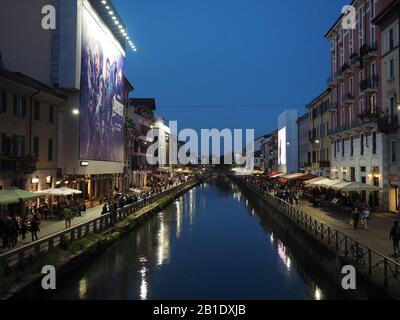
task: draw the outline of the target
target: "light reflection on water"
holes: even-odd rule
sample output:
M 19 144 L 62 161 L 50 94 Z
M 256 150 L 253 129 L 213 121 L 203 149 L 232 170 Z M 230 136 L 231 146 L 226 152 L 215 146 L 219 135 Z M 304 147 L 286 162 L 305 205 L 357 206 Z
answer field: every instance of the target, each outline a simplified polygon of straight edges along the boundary
M 112 246 L 92 264 L 81 270 L 73 277 L 64 283 L 53 298 L 58 299 L 136 299 L 140 300 L 157 299 L 313 299 L 317 300 L 326 299 L 322 289 L 308 279 L 303 278 L 304 271 L 298 273 L 299 265 L 284 242 L 276 234 L 266 227 L 256 206 L 232 183 L 219 179 L 204 186 L 193 189 L 175 201 L 166 209 L 141 224 L 128 236 Z

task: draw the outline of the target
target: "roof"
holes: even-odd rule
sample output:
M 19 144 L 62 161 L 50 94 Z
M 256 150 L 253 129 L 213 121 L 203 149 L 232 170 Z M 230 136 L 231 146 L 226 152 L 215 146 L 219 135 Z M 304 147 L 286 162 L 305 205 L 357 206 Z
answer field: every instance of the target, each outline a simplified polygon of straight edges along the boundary
M 104 23 L 105 23 L 119 43 L 120 43 L 123 48 L 125 48 L 126 39 L 121 32 L 118 26 L 114 22 L 111 15 L 107 12 L 110 11 L 98 0 L 89 0 L 90 4 L 94 8 L 101 18 Z M 114 15 L 120 23 L 123 28 L 126 29 L 125 23 L 124 23 L 115 7 L 112 3 L 111 0 L 107 0 L 107 4 L 110 8 L 111 11 L 113 11 Z
M 126 76 L 124 76 L 124 80 L 126 85 L 132 90 L 129 91 L 133 91 L 135 89 L 133 85 L 131 83 Z
M 400 5 L 400 0 L 396 0 L 392 2 L 381 11 L 377 16 L 372 19 L 372 23 L 375 24 L 379 25 L 384 22 L 384 19 L 388 17 L 392 12 L 393 14 L 393 10 Z M 397 10 L 399 9 L 398 7 Z M 399 12 L 398 13 L 399 15 Z
M 308 117 L 308 113 L 303 114 L 305 115 L 300 116 L 297 120 L 298 123 L 307 119 Z
M 65 92 L 59 89 L 53 88 L 20 72 L 13 72 L 4 68 L 0 68 L 0 77 L 4 78 L 17 83 L 40 91 L 61 99 L 67 100 L 67 96 Z
M 341 14 L 334 24 L 331 27 L 325 35 L 325 36 L 323 37 L 328 38 L 329 35 L 338 24 L 341 20 L 343 18 L 344 14 Z M 351 0 L 353 1 L 349 4 L 352 5 L 358 0 Z
M 154 98 L 132 98 L 130 99 L 129 100 L 129 106 L 146 108 L 150 108 L 152 110 L 156 110 L 156 103 Z
M 313 105 L 317 102 L 320 102 L 321 98 L 322 99 L 331 92 L 331 88 L 330 90 L 329 88 L 323 92 L 306 105 L 306 107 L 307 109 Z

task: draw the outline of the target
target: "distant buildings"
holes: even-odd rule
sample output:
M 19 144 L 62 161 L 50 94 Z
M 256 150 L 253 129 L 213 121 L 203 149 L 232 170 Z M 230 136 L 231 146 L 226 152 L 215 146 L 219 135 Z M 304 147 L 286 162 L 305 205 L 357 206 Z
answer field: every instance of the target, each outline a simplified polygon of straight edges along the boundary
M 295 109 L 286 109 L 278 118 L 278 163 L 279 171 L 285 173 L 294 172 L 298 171 L 298 127 L 297 123 L 298 117 L 298 111 Z

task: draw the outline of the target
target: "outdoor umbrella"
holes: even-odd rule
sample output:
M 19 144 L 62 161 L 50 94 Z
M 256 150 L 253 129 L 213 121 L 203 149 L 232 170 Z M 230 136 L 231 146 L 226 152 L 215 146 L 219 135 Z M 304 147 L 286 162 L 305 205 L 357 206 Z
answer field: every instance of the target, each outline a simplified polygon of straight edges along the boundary
M 40 197 L 44 196 L 43 195 L 36 193 L 29 192 L 19 189 L 16 188 L 12 189 L 0 190 L 0 205 L 6 205 L 8 204 L 17 203 L 21 201 L 25 201 L 33 199 Z
M 341 182 L 340 181 L 339 179 L 326 179 L 328 180 L 324 180 L 316 183 L 317 186 L 327 188 L 331 188 L 337 184 Z
M 352 182 L 347 182 L 338 184 L 333 187 L 335 189 L 339 190 L 343 192 L 348 192 L 367 191 L 378 191 L 381 189 L 380 188 L 376 186 L 370 185 L 363 183 L 354 181 Z
M 72 189 L 65 187 L 60 188 L 58 189 L 61 190 L 63 195 L 67 195 L 82 194 L 82 191 L 74 189 Z
M 305 174 L 303 173 L 291 173 L 293 174 L 289 174 L 282 177 L 283 178 L 288 180 L 292 180 L 297 178 L 305 176 Z
M 39 194 L 55 196 L 60 196 L 64 195 L 64 194 L 61 189 L 51 188 L 52 189 L 48 189 L 35 192 L 35 193 L 39 193 Z
M 318 178 L 313 179 L 306 182 L 305 185 L 308 186 L 312 187 L 313 186 L 317 186 L 317 184 L 322 182 L 324 181 L 329 182 L 329 179 L 327 178 L 322 177 L 318 177 Z

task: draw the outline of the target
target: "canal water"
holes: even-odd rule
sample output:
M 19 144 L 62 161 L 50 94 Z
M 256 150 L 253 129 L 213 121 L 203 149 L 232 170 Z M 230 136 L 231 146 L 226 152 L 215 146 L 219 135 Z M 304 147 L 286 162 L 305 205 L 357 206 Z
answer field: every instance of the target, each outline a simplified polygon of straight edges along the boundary
M 188 192 L 161 212 L 145 221 L 130 234 L 113 245 L 78 271 L 72 274 L 64 281 L 57 282 L 57 290 L 46 294 L 45 299 L 134 299 L 138 300 L 155 299 L 328 299 L 330 289 L 325 289 L 293 256 L 290 250 L 272 230 L 265 215 L 250 194 L 244 194 L 232 181 L 225 177 L 219 177 L 210 180 Z

